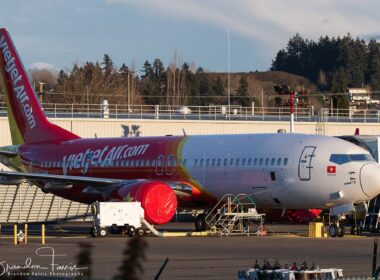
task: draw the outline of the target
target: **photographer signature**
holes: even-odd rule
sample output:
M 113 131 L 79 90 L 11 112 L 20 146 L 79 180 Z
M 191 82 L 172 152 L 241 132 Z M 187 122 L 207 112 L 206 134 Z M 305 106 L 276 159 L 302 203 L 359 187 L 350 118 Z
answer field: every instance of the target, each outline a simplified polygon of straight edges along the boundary
M 43 266 L 38 264 L 33 263 L 33 261 L 31 257 L 26 258 L 24 263 L 20 265 L 21 264 L 10 264 L 5 261 L 0 261 L 0 276 L 5 275 L 3 274 L 24 270 L 43 270 L 48 272 L 49 268 L 52 273 L 57 272 L 74 272 L 88 269 L 88 267 L 79 267 L 75 264 L 71 263 L 67 264 L 60 264 L 55 260 L 59 257 L 65 257 L 67 254 L 56 254 L 54 247 L 40 247 L 35 250 L 35 255 L 39 257 L 47 257 L 49 261 L 47 266 Z

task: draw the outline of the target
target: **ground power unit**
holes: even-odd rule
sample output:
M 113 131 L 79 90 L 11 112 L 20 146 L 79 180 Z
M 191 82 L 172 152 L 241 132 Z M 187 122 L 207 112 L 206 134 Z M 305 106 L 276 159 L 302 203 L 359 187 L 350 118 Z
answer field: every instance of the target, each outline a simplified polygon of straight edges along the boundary
M 95 237 L 99 236 L 104 237 L 109 233 L 116 233 L 127 234 L 132 237 L 136 234 L 143 235 L 144 231 L 142 228 L 142 221 L 144 218 L 144 210 L 142 207 L 140 202 L 96 202 L 92 204 L 93 223 L 93 227 L 91 231 L 91 235 Z

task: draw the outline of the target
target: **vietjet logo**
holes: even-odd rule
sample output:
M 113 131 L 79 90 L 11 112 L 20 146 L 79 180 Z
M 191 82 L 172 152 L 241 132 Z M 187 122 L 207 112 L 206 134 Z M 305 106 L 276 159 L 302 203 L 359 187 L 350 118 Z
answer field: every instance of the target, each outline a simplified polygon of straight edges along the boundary
M 6 72 L 7 72 L 11 79 L 14 93 L 19 101 L 26 120 L 27 120 L 29 128 L 32 129 L 36 126 L 36 122 L 33 114 L 31 105 L 29 103 L 29 98 L 25 90 L 23 82 L 23 78 L 16 66 L 15 62 L 15 58 L 12 54 L 6 41 L 3 35 L 0 40 L 0 47 L 5 63 L 4 67 Z
M 126 159 L 130 157 L 139 156 L 145 154 L 145 153 L 149 147 L 149 144 L 142 145 L 137 145 L 133 146 L 125 145 L 112 147 L 110 150 L 109 146 L 106 146 L 102 149 L 98 149 L 94 150 L 88 149 L 84 152 L 73 154 L 68 155 L 63 157 L 63 174 L 66 175 L 68 170 L 77 169 L 81 169 L 83 174 L 87 173 L 89 166 L 98 166 L 100 167 L 111 166 L 113 161 L 117 160 Z

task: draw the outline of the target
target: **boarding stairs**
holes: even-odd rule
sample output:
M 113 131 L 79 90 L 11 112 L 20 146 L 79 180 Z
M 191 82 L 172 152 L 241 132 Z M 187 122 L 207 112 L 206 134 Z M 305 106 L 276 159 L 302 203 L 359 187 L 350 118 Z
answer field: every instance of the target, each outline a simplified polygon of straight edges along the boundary
M 369 201 L 368 204 L 365 217 L 361 228 L 363 231 L 375 232 L 379 231 L 380 210 L 380 195 L 379 195 Z
M 205 221 L 213 234 L 220 236 L 224 236 L 238 234 L 243 234 L 247 235 L 254 234 L 258 234 L 263 230 L 264 214 L 259 214 L 257 211 L 253 196 L 249 194 L 237 194 L 239 195 L 225 194 L 206 216 Z M 257 226 L 256 230 L 250 232 L 250 221 L 256 222 Z

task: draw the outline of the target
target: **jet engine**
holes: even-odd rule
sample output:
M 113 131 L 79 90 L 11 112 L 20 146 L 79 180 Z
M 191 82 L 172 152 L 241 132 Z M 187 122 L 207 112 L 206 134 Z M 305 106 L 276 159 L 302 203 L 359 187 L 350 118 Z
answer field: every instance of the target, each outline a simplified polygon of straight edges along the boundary
M 13 178 L 4 176 L 0 176 L 0 185 L 19 185 L 24 182 L 25 182 L 25 179 Z
M 144 212 L 145 219 L 150 223 L 155 224 L 164 224 L 169 222 L 173 217 L 177 208 L 177 198 L 175 192 L 165 183 L 158 181 L 152 181 L 145 180 L 141 181 L 135 181 L 137 182 L 118 188 L 116 196 L 123 201 L 136 201 L 141 202 Z

